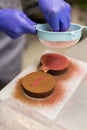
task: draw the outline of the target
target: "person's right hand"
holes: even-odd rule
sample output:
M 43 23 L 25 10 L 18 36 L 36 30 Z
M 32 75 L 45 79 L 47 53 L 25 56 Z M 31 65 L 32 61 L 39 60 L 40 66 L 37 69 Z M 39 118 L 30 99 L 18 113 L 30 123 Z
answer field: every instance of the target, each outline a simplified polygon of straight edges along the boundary
M 18 10 L 10 9 L 1 9 L 0 12 L 0 31 L 4 32 L 6 34 L 12 38 L 14 39 L 19 37 L 23 35 L 24 34 L 29 34 L 27 33 L 32 34 L 36 34 L 36 28 L 34 27 L 36 24 L 36 23 L 29 19 L 24 12 Z
M 71 9 L 71 8 L 69 4 L 63 0 L 39 0 L 39 5 L 40 9 L 42 12 L 47 21 L 50 25 L 53 31 L 66 31 L 70 25 L 70 19 L 71 15 L 70 17 Z

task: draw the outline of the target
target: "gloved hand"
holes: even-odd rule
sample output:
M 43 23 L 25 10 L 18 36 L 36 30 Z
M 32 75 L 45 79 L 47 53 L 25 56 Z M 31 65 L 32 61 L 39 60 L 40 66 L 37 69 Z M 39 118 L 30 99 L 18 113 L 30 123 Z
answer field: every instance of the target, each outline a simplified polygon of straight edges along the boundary
M 70 25 L 70 17 L 71 9 L 70 5 L 63 0 L 39 0 L 39 5 L 40 9 L 45 17 L 47 21 L 50 25 L 53 31 L 66 31 Z
M 29 19 L 22 11 L 11 9 L 1 9 L 0 12 L 0 31 L 4 32 L 6 34 L 12 38 L 15 39 L 13 38 L 17 38 L 24 34 L 28 34 L 28 33 L 32 34 L 36 34 L 36 30 L 33 26 L 37 25 L 36 24 L 36 23 Z

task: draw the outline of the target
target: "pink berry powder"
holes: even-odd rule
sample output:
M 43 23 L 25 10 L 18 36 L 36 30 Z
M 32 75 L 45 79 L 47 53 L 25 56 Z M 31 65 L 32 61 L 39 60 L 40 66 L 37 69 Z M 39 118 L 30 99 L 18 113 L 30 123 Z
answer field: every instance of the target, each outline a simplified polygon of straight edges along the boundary
M 39 39 L 42 44 L 48 47 L 53 48 L 63 48 L 72 46 L 76 44 L 79 40 L 79 39 L 71 41 L 62 41 L 64 42 L 56 41 L 47 41 L 40 39 Z

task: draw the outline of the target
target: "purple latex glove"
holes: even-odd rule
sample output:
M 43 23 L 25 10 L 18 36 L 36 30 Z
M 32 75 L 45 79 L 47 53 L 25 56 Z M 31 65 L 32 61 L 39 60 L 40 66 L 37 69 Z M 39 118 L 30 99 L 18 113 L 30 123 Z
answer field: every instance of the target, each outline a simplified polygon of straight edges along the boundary
M 50 25 L 53 31 L 66 31 L 70 25 L 70 17 L 71 9 L 70 5 L 63 0 L 39 0 L 39 5 L 40 9 L 45 17 L 47 21 Z
M 27 33 L 32 34 L 36 34 L 36 29 L 33 27 L 37 24 L 36 23 L 29 19 L 22 11 L 11 9 L 1 9 L 0 12 L 0 31 L 4 32 L 6 34 L 12 38 L 14 39 L 19 37 L 24 34 L 29 34 Z

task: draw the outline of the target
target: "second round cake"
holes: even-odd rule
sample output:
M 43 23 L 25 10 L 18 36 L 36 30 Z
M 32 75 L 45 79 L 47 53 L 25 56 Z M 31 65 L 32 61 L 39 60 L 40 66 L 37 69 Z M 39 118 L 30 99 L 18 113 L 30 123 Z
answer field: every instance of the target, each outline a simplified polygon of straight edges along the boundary
M 67 70 L 70 64 L 70 62 L 68 58 L 61 54 L 55 53 L 47 53 L 43 55 L 42 55 L 40 59 L 40 70 L 44 71 L 42 72 L 47 72 L 53 75 L 59 75 L 64 74 Z
M 23 91 L 29 96 L 36 98 L 44 98 L 49 96 L 54 92 L 56 81 L 55 83 L 55 78 L 51 75 L 47 73 L 43 72 L 33 72 L 29 74 L 22 78 L 21 83 L 22 83 Z

